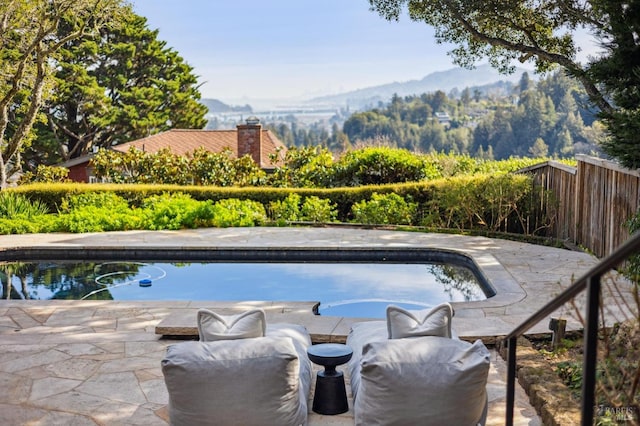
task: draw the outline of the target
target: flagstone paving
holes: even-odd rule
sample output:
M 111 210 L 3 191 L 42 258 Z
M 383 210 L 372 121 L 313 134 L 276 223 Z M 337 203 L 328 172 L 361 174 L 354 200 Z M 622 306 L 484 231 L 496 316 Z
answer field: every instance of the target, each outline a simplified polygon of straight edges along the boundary
M 4 425 L 161 425 L 167 423 L 167 395 L 160 367 L 167 346 L 181 341 L 156 334 L 158 325 L 171 316 L 195 313 L 198 307 L 216 307 L 216 301 L 74 301 L 2 300 L 0 306 L 0 422 Z M 490 344 L 507 333 L 561 290 L 597 263 L 597 259 L 584 253 L 480 237 L 339 228 L 233 228 L 164 232 L 124 232 L 89 234 L 56 234 L 0 236 L 0 260 L 14 249 L 104 247 L 125 249 L 199 247 L 215 249 L 225 247 L 430 247 L 462 251 L 471 256 L 498 290 L 498 296 L 485 301 L 457 304 L 453 326 L 466 339 L 482 338 Z M 316 341 L 338 341 L 346 335 L 352 319 L 313 316 L 307 304 L 264 303 L 269 322 L 284 321 L 301 323 L 309 329 Z M 492 366 L 487 387 L 490 401 L 488 425 L 504 424 L 506 367 L 504 362 L 492 349 Z M 515 425 L 540 425 L 540 421 L 521 388 L 517 386 Z M 309 424 L 314 425 L 353 425 L 353 414 L 349 412 L 338 416 L 323 416 L 310 412 Z M 536 333 L 548 332 L 548 321 L 537 326 Z M 221 309 L 237 309 L 248 302 L 232 305 L 220 304 Z M 559 313 L 569 317 L 568 311 Z

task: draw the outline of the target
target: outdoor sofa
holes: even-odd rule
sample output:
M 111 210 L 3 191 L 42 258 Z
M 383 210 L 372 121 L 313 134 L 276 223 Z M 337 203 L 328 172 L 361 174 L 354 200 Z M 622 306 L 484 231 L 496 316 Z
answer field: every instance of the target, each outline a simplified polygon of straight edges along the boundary
M 346 342 L 353 350 L 353 356 L 347 366 L 350 373 L 356 425 L 484 425 L 487 413 L 487 397 L 486 386 L 490 363 L 489 351 L 479 339 L 473 344 L 458 339 L 451 330 L 452 306 L 443 303 L 432 310 L 411 311 L 392 306 L 387 307 L 387 321 L 355 322 Z
M 199 310 L 198 318 L 199 341 L 182 342 L 169 346 L 161 365 L 169 396 L 169 415 L 171 425 L 247 425 L 303 425 L 307 423 L 307 404 L 312 378 L 312 368 L 305 351 L 311 343 L 310 336 L 303 326 L 292 324 L 266 324 L 264 312 L 257 308 L 239 315 L 223 316 L 207 310 Z

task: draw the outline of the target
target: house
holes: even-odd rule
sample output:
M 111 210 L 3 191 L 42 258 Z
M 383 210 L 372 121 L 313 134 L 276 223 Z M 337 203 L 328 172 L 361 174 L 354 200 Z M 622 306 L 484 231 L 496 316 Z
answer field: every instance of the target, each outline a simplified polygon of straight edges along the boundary
M 246 119 L 246 124 L 238 125 L 236 130 L 173 129 L 147 137 L 111 147 L 113 150 L 125 153 L 129 151 L 132 147 L 148 153 L 155 153 L 164 149 L 169 149 L 173 154 L 182 155 L 188 155 L 201 147 L 211 152 L 220 153 L 226 149 L 230 150 L 234 158 L 238 158 L 248 155 L 264 170 L 268 172 L 273 171 L 277 166 L 281 165 L 286 151 L 284 144 L 269 130 L 262 129 L 259 119 L 253 116 Z M 88 155 L 67 161 L 60 166 L 69 168 L 69 178 L 74 181 L 81 182 L 95 182 L 90 161 L 92 155 Z M 278 160 L 274 165 L 270 157 L 274 154 L 278 154 Z
M 439 111 L 434 113 L 435 117 L 438 122 L 444 126 L 448 126 L 449 125 L 451 120 L 449 114 L 445 112 L 444 112 Z
M 93 183 L 98 182 L 93 174 L 93 168 L 91 164 L 91 159 L 94 154 L 89 154 L 68 160 L 58 165 L 61 167 L 67 168 L 69 171 L 67 178 L 74 182 L 86 182 Z

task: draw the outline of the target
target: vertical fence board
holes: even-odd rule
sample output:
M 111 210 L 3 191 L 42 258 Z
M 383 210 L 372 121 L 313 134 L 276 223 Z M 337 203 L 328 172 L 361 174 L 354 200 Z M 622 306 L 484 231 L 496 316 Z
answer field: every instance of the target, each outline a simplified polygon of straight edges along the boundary
M 611 253 L 629 238 L 629 233 L 624 224 L 637 212 L 640 205 L 640 171 L 625 169 L 610 161 L 578 154 L 576 168 L 551 161 L 521 170 L 521 172 L 533 175 L 535 184 L 552 193 L 552 197 L 541 197 L 540 201 L 542 209 L 552 213 L 555 208 L 554 221 L 546 234 L 559 239 L 567 240 L 591 250 L 597 257 L 604 257 Z

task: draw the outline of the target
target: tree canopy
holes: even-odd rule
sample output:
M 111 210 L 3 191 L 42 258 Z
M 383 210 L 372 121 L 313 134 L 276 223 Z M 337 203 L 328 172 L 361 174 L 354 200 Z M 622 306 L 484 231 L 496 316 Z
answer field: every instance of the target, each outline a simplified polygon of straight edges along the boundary
M 46 0 L 1 0 L 0 6 L 0 189 L 7 186 L 8 178 L 21 168 L 21 150 L 32 141 L 33 135 L 32 130 L 42 104 L 51 93 L 52 77 L 60 51 L 67 43 L 96 34 L 101 28 L 117 19 L 123 4 L 123 0 L 58 0 L 54 2 Z M 68 28 L 62 36 L 59 31 L 63 24 Z
M 538 72 L 545 72 L 559 65 L 583 85 L 591 101 L 601 112 L 613 137 L 611 141 L 602 145 L 605 151 L 619 159 L 625 167 L 640 168 L 640 141 L 637 136 L 639 86 L 638 81 L 640 75 L 638 25 L 640 21 L 637 2 L 614 0 L 542 0 L 533 2 L 522 0 L 369 0 L 373 11 L 390 20 L 398 20 L 406 6 L 411 20 L 424 22 L 434 27 L 437 43 L 449 42 L 458 45 L 450 53 L 455 64 L 471 68 L 478 60 L 486 59 L 495 67 L 504 72 L 512 72 L 514 61 L 533 62 Z M 602 57 L 583 65 L 576 59 L 578 50 L 573 35 L 578 28 L 585 28 L 599 39 L 607 50 Z M 616 68 L 613 74 L 605 70 Z M 628 105 L 622 100 L 634 100 Z
M 107 147 L 143 137 L 173 128 L 203 128 L 206 124 L 205 114 L 208 108 L 199 102 L 200 95 L 194 70 L 177 53 L 158 38 L 158 31 L 149 29 L 146 18 L 137 15 L 128 7 L 116 25 L 105 27 L 94 37 L 71 41 L 65 44 L 61 52 L 55 77 L 54 94 L 44 108 L 47 119 L 46 126 L 41 126 L 38 133 L 41 142 L 52 141 L 49 145 L 57 147 L 59 156 L 65 160 L 86 154 L 92 148 Z M 63 35 L 68 28 L 62 27 L 60 31 Z
M 364 144 L 392 146 L 420 152 L 438 152 L 468 154 L 484 158 L 504 159 L 513 156 L 538 155 L 543 152 L 541 142 L 547 146 L 547 155 L 557 158 L 569 157 L 577 153 L 591 154 L 598 151 L 597 142 L 602 135 L 602 123 L 594 121 L 592 112 L 585 108 L 586 91 L 575 81 L 559 71 L 551 73 L 536 83 L 524 72 L 519 85 L 485 86 L 478 102 L 462 95 L 470 89 L 463 90 L 459 98 L 436 92 L 417 96 L 393 97 L 387 107 L 354 113 L 344 124 L 344 133 L 357 146 Z

